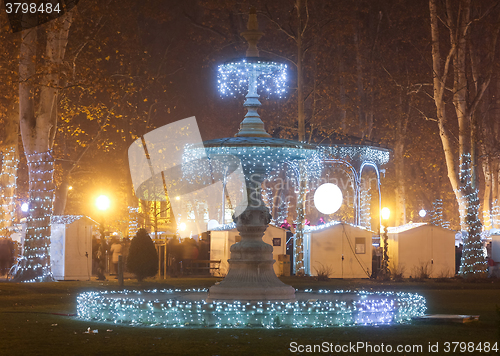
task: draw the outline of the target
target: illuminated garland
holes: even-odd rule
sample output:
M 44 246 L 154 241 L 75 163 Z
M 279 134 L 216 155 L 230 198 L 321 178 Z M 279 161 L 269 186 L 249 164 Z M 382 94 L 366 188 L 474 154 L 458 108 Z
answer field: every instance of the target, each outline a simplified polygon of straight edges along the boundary
M 14 220 L 15 214 L 14 214 L 16 195 L 16 190 L 17 186 L 16 182 L 17 178 L 17 170 L 19 162 L 16 152 L 16 147 L 13 146 L 3 152 L 2 164 L 0 178 L 2 182 L 6 182 L 6 185 L 2 185 L 2 195 L 0 207 L 1 211 L 0 216 L 0 237 L 5 237 L 8 235 L 6 229 L 14 224 Z
M 53 179 L 54 165 L 54 160 L 50 151 L 26 155 L 29 171 L 29 214 L 27 218 L 27 227 L 23 253 L 24 258 L 20 264 L 18 272 L 14 278 L 15 281 L 32 282 L 51 281 L 52 277 L 50 261 L 50 227 L 54 189 Z
M 136 207 L 129 206 L 128 209 L 129 216 L 128 221 L 128 236 L 135 236 L 139 228 L 138 217 L 139 212 L 139 208 L 134 208 Z
M 388 227 L 388 232 L 391 233 L 395 234 L 396 233 L 400 233 L 406 231 L 422 226 L 427 225 L 426 223 L 409 223 L 407 224 L 395 227 Z
M 285 64 L 263 60 L 256 60 L 242 59 L 242 60 L 226 63 L 218 66 L 218 89 L 221 96 L 230 96 L 235 97 L 239 94 L 245 94 L 254 78 L 255 88 L 260 94 L 268 95 L 275 94 L 280 98 L 286 93 L 287 67 Z
M 233 222 L 230 223 L 222 225 L 220 225 L 211 229 L 211 231 L 224 231 L 229 230 L 236 229 L 236 224 Z
M 326 327 L 356 325 L 375 325 L 399 323 L 424 315 L 426 308 L 426 299 L 417 294 L 397 292 L 361 292 L 321 290 L 316 292 L 309 290 L 302 292 L 306 294 L 311 293 L 311 297 L 304 301 L 290 303 L 265 301 L 259 302 L 218 302 L 208 303 L 204 300 L 207 290 L 168 290 L 93 292 L 81 293 L 77 298 L 77 314 L 80 319 L 122 323 L 132 325 L 144 325 L 170 327 L 213 327 L 217 328 L 256 327 L 274 328 L 283 327 L 301 328 L 306 327 Z M 181 298 L 189 292 L 189 300 Z M 321 295 L 327 295 L 331 298 L 327 299 Z M 321 298 L 314 299 L 315 295 Z
M 51 225 L 58 224 L 68 225 L 83 218 L 85 216 L 81 215 L 55 215 L 51 217 Z
M 485 273 L 487 269 L 481 238 L 481 223 L 479 217 L 479 209 L 480 203 L 477 189 L 473 189 L 471 184 L 472 180 L 471 171 L 471 161 L 470 154 L 464 154 L 461 166 L 461 180 L 466 183 L 460 188 L 461 198 L 459 202 L 461 213 L 465 212 L 465 226 L 467 230 L 464 235 L 463 243 L 462 256 L 459 274 L 466 276 L 479 273 Z
M 500 205 L 497 199 L 492 204 L 491 214 L 492 226 L 493 228 L 498 229 L 500 228 Z
M 433 208 L 431 214 L 430 223 L 433 225 L 438 226 L 442 226 L 443 222 L 443 206 L 442 199 L 435 199 L 432 203 Z
M 362 189 L 360 195 L 360 226 L 362 226 L 370 230 L 371 228 L 371 197 L 370 188 L 366 189 Z
M 334 157 L 338 159 L 346 159 L 351 161 L 355 161 L 362 162 L 369 161 L 374 163 L 379 166 L 383 165 L 389 162 L 390 156 L 390 151 L 387 149 L 364 145 L 344 145 L 341 144 L 337 145 L 333 145 L 326 147 L 322 147 L 324 157 Z

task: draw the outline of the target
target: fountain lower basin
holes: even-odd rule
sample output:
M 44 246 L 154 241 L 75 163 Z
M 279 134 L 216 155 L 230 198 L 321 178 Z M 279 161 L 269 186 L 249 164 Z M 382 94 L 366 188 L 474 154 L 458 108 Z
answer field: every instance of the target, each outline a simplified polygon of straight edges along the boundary
M 229 302 L 206 302 L 208 289 L 199 290 L 158 290 L 136 291 L 86 292 L 80 294 L 77 299 L 77 314 L 80 319 L 131 325 L 138 325 L 168 327 L 210 327 L 219 328 L 242 327 L 286 328 L 346 326 L 357 325 L 379 325 L 401 323 L 409 321 L 413 318 L 425 315 L 426 299 L 419 294 L 396 292 L 336 291 L 322 290 L 316 291 L 308 290 L 296 292 L 296 301 L 287 303 L 274 301 L 250 302 L 237 301 Z

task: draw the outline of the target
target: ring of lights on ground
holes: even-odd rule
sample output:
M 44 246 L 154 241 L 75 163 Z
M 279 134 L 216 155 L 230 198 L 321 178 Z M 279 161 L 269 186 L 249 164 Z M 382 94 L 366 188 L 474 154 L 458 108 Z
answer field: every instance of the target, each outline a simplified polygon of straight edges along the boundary
M 307 327 L 325 327 L 359 325 L 378 325 L 402 323 L 424 315 L 426 308 L 425 298 L 418 294 L 409 293 L 348 291 L 310 290 L 296 292 L 297 302 L 289 303 L 276 301 L 260 302 L 206 302 L 207 289 L 197 290 L 163 290 L 84 292 L 77 297 L 77 315 L 79 319 L 109 322 L 132 325 L 142 325 L 166 327 L 211 327 L 220 328 L 243 327 L 263 327 L 267 328 L 288 327 L 296 328 Z
M 324 214 L 333 214 L 341 207 L 343 198 L 342 193 L 340 189 L 337 185 L 330 183 L 324 183 L 316 189 L 314 196 L 314 204 L 317 210 Z

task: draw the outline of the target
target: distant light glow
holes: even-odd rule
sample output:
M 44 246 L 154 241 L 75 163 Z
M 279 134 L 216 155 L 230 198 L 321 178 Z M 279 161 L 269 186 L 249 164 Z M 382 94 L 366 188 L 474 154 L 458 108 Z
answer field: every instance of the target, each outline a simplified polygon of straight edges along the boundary
M 96 202 L 96 206 L 99 210 L 104 211 L 110 208 L 110 200 L 107 196 L 103 195 L 101 195 L 97 197 Z
M 342 204 L 343 197 L 340 189 L 337 185 L 330 183 L 325 183 L 318 187 L 314 195 L 314 203 L 317 210 L 324 214 L 332 214 L 339 210 Z
M 179 230 L 181 231 L 185 231 L 187 226 L 186 227 L 186 223 L 183 222 L 179 224 Z
M 386 207 L 383 207 L 381 211 L 381 215 L 383 220 L 388 220 L 390 216 L 390 209 Z
M 28 212 L 29 208 L 29 204 L 25 202 L 26 203 L 22 203 L 21 207 L 21 211 L 24 212 Z
M 425 209 L 421 209 L 419 212 L 419 216 L 422 218 L 424 218 L 426 215 L 426 211 Z

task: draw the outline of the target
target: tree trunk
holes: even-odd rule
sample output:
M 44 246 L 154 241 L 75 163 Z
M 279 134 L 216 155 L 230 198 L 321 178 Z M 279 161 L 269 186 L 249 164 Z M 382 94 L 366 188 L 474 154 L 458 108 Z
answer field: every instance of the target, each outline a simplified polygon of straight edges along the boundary
M 396 187 L 395 191 L 396 195 L 395 223 L 395 226 L 398 226 L 406 224 L 406 206 L 405 201 L 406 199 L 405 194 L 404 171 L 404 159 L 403 155 L 404 151 L 404 143 L 398 136 L 394 149 L 395 174 L 396 176 Z
M 17 104 L 9 113 L 4 129 L 7 134 L 7 136 L 0 150 L 2 155 L 2 162 L 0 172 L 0 192 L 1 190 L 0 203 L 1 207 L 0 212 L 0 237 L 8 237 L 9 235 L 7 228 L 12 226 L 15 217 L 16 197 L 16 186 L 17 172 L 19 160 L 18 147 L 18 128 L 19 114 Z
M 28 165 L 30 210 L 27 220 L 27 228 L 23 253 L 24 258 L 14 280 L 21 281 L 47 281 L 52 280 L 50 260 L 50 222 L 53 209 L 54 184 L 53 177 L 54 161 L 52 155 L 52 149 L 56 131 L 59 76 L 60 65 L 64 56 L 70 27 L 72 20 L 72 12 L 70 11 L 57 19 L 52 21 L 43 27 L 36 27 L 22 31 L 23 38 L 20 49 L 20 58 L 19 73 L 20 77 L 19 92 L 20 122 L 21 134 Z M 47 28 L 46 52 L 44 58 L 44 62 L 47 67 L 41 79 L 41 83 L 38 106 L 35 111 L 35 97 L 36 87 L 33 77 L 36 71 L 36 57 L 37 31 L 42 28 Z
M 491 176 L 492 184 L 491 195 L 492 193 L 491 200 L 491 204 L 492 226 L 495 229 L 500 229 L 500 199 L 499 194 L 500 172 L 500 160 L 497 156 L 493 161 L 491 167 Z
M 466 74 L 467 69 L 466 54 L 466 37 L 469 24 L 470 0 L 461 0 L 459 4 L 458 18 L 455 18 L 456 3 L 446 0 L 446 26 L 450 33 L 450 48 L 444 61 L 441 60 L 439 28 L 439 19 L 437 7 L 437 0 L 429 0 L 431 26 L 434 100 L 437 114 L 439 131 L 445 157 L 449 180 L 455 193 L 459 205 L 461 226 L 467 233 L 465 237 L 460 272 L 464 276 L 485 272 L 486 268 L 485 260 L 483 255 L 480 235 L 481 229 L 481 223 L 478 216 L 479 208 L 478 192 L 474 188 L 472 176 L 471 141 L 473 132 L 469 126 L 474 110 L 469 100 L 479 101 L 485 89 L 485 85 L 479 93 L 473 98 L 468 98 L 472 95 Z M 449 132 L 446 127 L 445 92 L 445 87 L 448 82 L 450 71 L 453 75 L 453 102 L 459 130 L 459 137 L 458 158 L 454 157 L 454 150 Z M 457 171 L 457 161 L 460 163 Z
M 482 167 L 484 176 L 485 184 L 484 188 L 482 204 L 483 224 L 485 230 L 489 230 L 492 228 L 491 213 L 491 204 L 490 200 L 491 196 L 491 180 L 490 161 L 487 155 L 483 157 L 482 163 Z
M 305 141 L 305 122 L 304 99 L 303 57 L 304 52 L 303 47 L 303 39 L 301 14 L 302 0 L 296 0 L 296 7 L 298 20 L 296 41 L 297 45 L 297 93 L 298 115 L 298 140 L 301 142 Z

